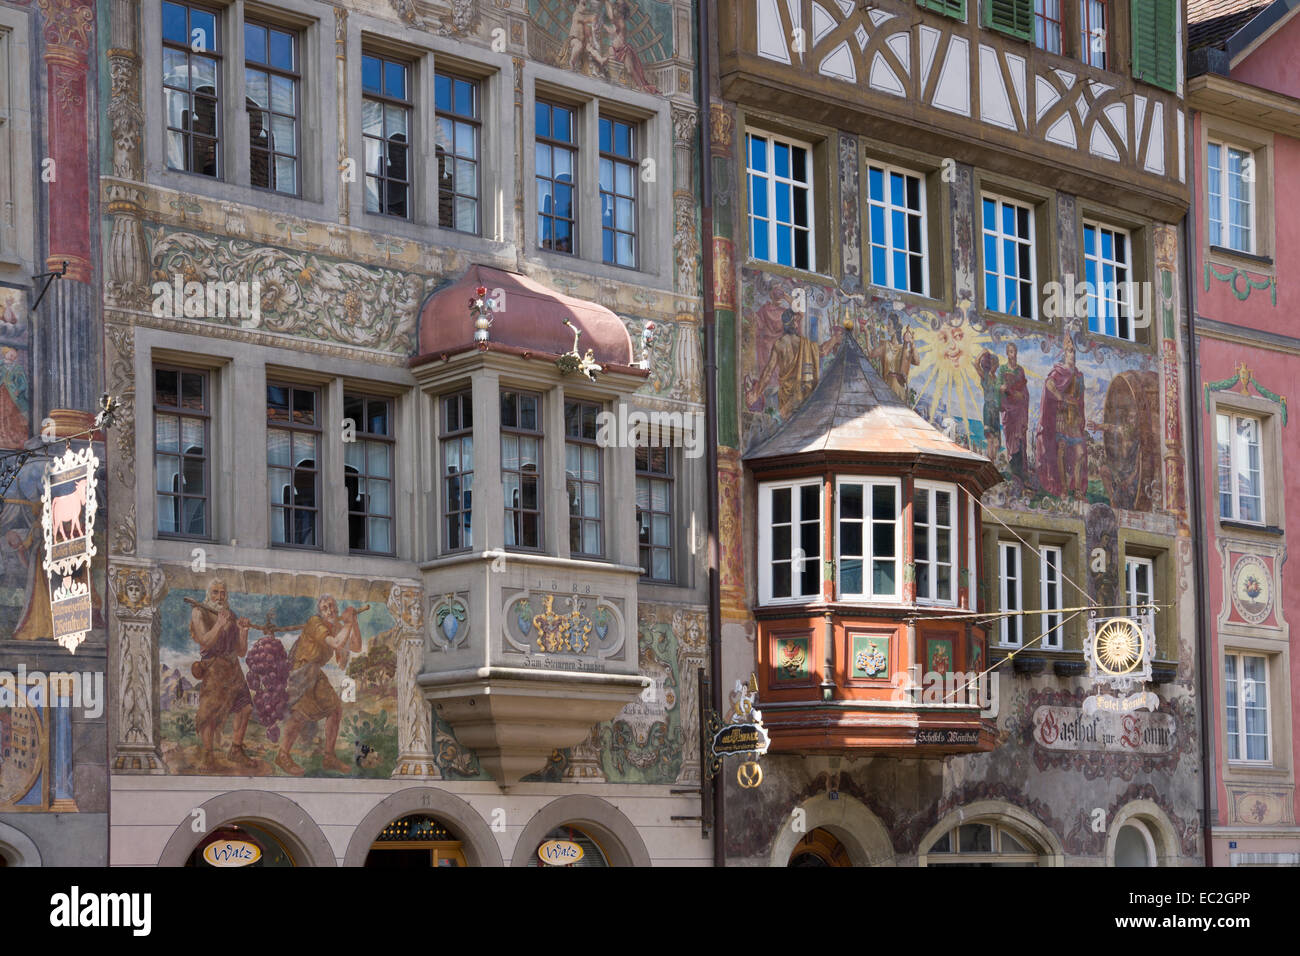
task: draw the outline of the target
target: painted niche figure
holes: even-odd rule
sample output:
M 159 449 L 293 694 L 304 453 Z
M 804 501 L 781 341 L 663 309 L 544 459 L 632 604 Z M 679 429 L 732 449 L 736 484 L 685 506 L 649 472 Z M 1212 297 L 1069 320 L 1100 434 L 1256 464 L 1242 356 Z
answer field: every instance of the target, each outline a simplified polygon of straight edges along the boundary
M 997 356 L 986 348 L 982 352 L 976 362 L 976 369 L 982 386 L 983 398 L 982 416 L 985 441 L 989 459 L 996 462 L 1001 446 L 1001 395 L 999 387 L 1000 371 L 1000 364 Z
M 819 357 L 816 345 L 800 334 L 797 328 L 796 312 L 787 308 L 782 315 L 783 334 L 773 342 L 767 363 L 746 394 L 746 401 L 752 407 L 760 398 L 775 370 L 778 383 L 778 410 L 782 420 L 787 420 L 791 414 L 816 386 L 819 374 Z
M 362 641 L 357 620 L 358 608 L 348 607 L 340 614 L 335 598 L 327 594 L 318 599 L 317 614 L 308 619 L 290 652 L 291 671 L 288 683 L 290 713 L 275 764 L 291 775 L 300 776 L 306 771 L 291 758 L 292 746 L 308 722 L 326 719 L 325 750 L 321 765 L 324 769 L 347 773 L 351 768 L 337 757 L 335 748 L 342 718 L 342 701 L 321 668 L 333 657 L 340 667 L 346 667 L 350 654 L 362 651 Z
M 27 373 L 18 351 L 7 346 L 0 349 L 0 448 L 21 448 L 29 437 L 29 383 Z
M 233 715 L 233 739 L 226 757 L 238 766 L 249 769 L 258 766 L 243 749 L 244 737 L 252 711 L 252 699 L 240 660 L 247 652 L 250 621 L 246 618 L 236 618 L 229 606 L 227 585 L 219 578 L 209 584 L 205 604 L 195 604 L 191 614 L 190 635 L 200 649 L 200 659 L 192 664 L 191 673 L 199 682 L 199 703 L 196 723 L 201 745 L 201 770 L 216 770 L 214 750 L 227 717 Z
M 1085 387 L 1082 372 L 1076 367 L 1076 347 L 1072 338 L 1066 336 L 1063 360 L 1055 365 L 1046 378 L 1036 441 L 1037 472 L 1041 486 L 1046 493 L 1060 497 L 1071 495 L 1084 500 L 1087 490 L 1087 439 L 1085 433 Z
M 629 0 L 605 0 L 605 13 L 607 22 L 604 28 L 611 38 L 606 61 L 621 62 L 628 71 L 638 88 L 645 92 L 658 95 L 662 92 L 647 78 L 643 65 L 637 52 L 628 42 L 626 34 L 627 20 L 633 9 Z
M 1002 440 L 1009 459 L 1009 469 L 1012 476 L 1023 483 L 1025 479 L 1025 458 L 1029 397 L 1026 373 L 1023 367 L 1018 365 L 1018 347 L 1010 342 L 1006 347 L 1007 363 L 998 367 L 998 387 Z

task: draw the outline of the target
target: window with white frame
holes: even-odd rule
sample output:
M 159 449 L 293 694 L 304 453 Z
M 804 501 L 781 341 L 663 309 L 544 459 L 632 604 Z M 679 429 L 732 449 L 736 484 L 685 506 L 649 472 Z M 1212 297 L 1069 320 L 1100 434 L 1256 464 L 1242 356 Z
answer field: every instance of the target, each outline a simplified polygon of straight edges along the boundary
M 1264 522 L 1261 444 L 1262 420 L 1254 416 L 1221 412 L 1216 415 L 1219 512 L 1220 518 L 1255 523 Z
M 1089 329 L 1094 332 L 1130 341 L 1135 340 L 1135 331 L 1131 316 L 1130 289 L 1129 280 L 1131 265 L 1131 241 L 1128 231 L 1084 221 L 1084 253 L 1085 279 L 1087 284 Z
M 1154 578 L 1154 563 L 1151 558 L 1139 557 L 1126 557 L 1125 565 L 1126 573 L 1126 590 L 1128 601 L 1128 613 L 1131 617 L 1151 613 L 1150 606 L 1154 604 L 1155 593 Z
M 505 543 L 507 548 L 539 550 L 543 547 L 541 457 L 543 436 L 541 395 L 511 389 L 503 389 L 500 394 L 501 462 L 505 517 Z
M 1224 661 L 1225 711 L 1229 761 L 1267 763 L 1271 762 L 1271 724 L 1269 710 L 1268 657 L 1241 653 L 1227 653 Z
M 928 278 L 926 266 L 925 181 L 923 176 L 905 170 L 870 163 L 867 168 L 868 190 L 868 218 L 871 268 L 871 280 L 875 285 L 928 296 Z
M 1107 0 L 1079 0 L 1080 50 L 1080 59 L 1085 63 L 1101 69 L 1107 69 L 1108 53 L 1108 19 Z
M 917 602 L 954 604 L 956 599 L 955 582 L 955 565 L 957 549 L 957 527 L 956 486 L 917 481 L 914 489 L 913 510 L 913 546 L 915 570 L 916 598 Z
M 901 526 L 899 521 L 901 486 L 897 479 L 838 478 L 836 492 L 837 514 L 836 540 L 838 579 L 838 592 L 841 599 L 900 600 Z
M 984 309 L 1031 319 L 1036 318 L 1035 289 L 1036 266 L 1034 260 L 1034 215 L 1031 207 L 1015 201 L 985 194 L 982 198 L 982 217 L 984 292 Z
M 1062 635 L 1062 549 L 1057 546 L 1043 545 L 1040 549 L 1040 602 L 1042 635 L 1041 646 L 1047 649 L 1062 649 Z
M 751 258 L 806 270 L 815 269 L 814 238 L 812 218 L 813 184 L 813 150 L 809 144 L 765 133 L 749 132 L 746 136 L 746 146 Z
M 759 502 L 759 590 L 761 603 L 785 603 L 819 598 L 821 585 L 822 481 L 818 480 L 760 485 Z
M 1019 647 L 1022 643 L 1022 617 L 1019 613 L 1023 608 L 1023 596 L 1022 589 L 1023 573 L 1021 545 L 1016 542 L 999 541 L 998 545 L 1000 578 L 999 585 L 1000 608 L 1003 613 L 999 623 L 999 643 L 1004 646 Z
M 1255 230 L 1255 158 L 1252 151 L 1213 141 L 1207 144 L 1207 224 L 1209 244 L 1253 255 L 1256 251 Z

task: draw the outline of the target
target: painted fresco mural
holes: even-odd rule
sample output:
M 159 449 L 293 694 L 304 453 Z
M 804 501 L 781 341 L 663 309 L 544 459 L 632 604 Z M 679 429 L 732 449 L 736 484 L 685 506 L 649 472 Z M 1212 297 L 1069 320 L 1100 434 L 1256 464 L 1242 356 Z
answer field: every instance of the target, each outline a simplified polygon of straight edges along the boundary
M 532 22 L 530 34 L 530 52 L 535 59 L 594 77 L 623 84 L 646 93 L 661 94 L 663 81 L 654 68 L 669 60 L 673 54 L 672 3 L 649 0 L 529 0 L 528 9 Z
M 399 630 L 385 604 L 392 582 L 328 581 L 313 576 L 215 570 L 207 574 L 169 573 L 170 587 L 160 607 L 159 686 L 164 760 L 170 772 L 187 774 L 388 777 L 397 759 L 396 638 Z M 252 579 L 259 579 L 269 590 L 252 590 Z

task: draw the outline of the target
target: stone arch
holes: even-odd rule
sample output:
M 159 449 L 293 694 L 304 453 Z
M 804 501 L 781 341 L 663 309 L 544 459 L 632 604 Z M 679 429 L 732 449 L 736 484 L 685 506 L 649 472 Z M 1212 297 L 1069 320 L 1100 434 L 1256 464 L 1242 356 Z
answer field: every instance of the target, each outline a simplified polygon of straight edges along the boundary
M 392 794 L 373 808 L 355 828 L 344 857 L 343 866 L 363 866 L 371 845 L 390 822 L 412 813 L 426 813 L 448 823 L 461 841 L 468 865 L 475 867 L 500 867 L 504 865 L 501 850 L 489 826 L 470 804 L 450 793 L 433 787 L 420 786 L 404 789 Z
M 924 859 L 930 848 L 947 832 L 962 823 L 984 822 L 1009 824 L 1012 828 L 1021 830 L 1038 843 L 1042 850 L 1043 863 L 1047 866 L 1064 866 L 1064 849 L 1060 841 L 1052 831 L 1028 811 L 1007 802 L 995 800 L 982 800 L 960 807 L 945 816 L 924 835 L 917 848 L 918 865 L 924 865 Z
M 775 867 L 786 867 L 794 848 L 806 834 L 820 828 L 832 833 L 848 851 L 850 860 L 855 867 L 895 865 L 893 845 L 887 830 L 875 814 L 856 798 L 842 792 L 834 801 L 825 793 L 814 796 L 797 807 L 804 812 L 800 830 L 795 830 L 796 814 L 790 813 L 773 843 L 769 863 Z
M 206 834 L 195 833 L 191 827 L 192 817 L 188 816 L 181 822 L 164 847 L 157 865 L 161 867 L 182 867 L 197 843 L 208 833 L 224 824 L 244 820 L 266 826 L 284 843 L 296 865 L 325 867 L 337 865 L 334 851 L 318 825 L 300 805 L 275 792 L 258 790 L 243 790 L 223 793 L 198 806 L 206 814 Z
M 650 856 L 638 831 L 628 818 L 612 804 L 598 796 L 563 796 L 548 803 L 537 812 L 519 835 L 510 865 L 514 867 L 528 866 L 538 845 L 546 834 L 556 827 L 567 824 L 577 825 L 598 841 L 612 867 L 651 866 Z
M 1167 814 L 1153 801 L 1144 799 L 1127 802 L 1109 822 L 1105 858 L 1107 866 L 1114 866 L 1116 845 L 1121 827 L 1134 820 L 1144 825 L 1154 844 L 1156 867 L 1174 866 L 1178 864 L 1180 845 L 1177 832 Z
M 0 821 L 0 850 L 7 858 L 10 866 L 27 867 L 38 867 L 42 865 L 40 853 L 35 843 L 23 831 Z

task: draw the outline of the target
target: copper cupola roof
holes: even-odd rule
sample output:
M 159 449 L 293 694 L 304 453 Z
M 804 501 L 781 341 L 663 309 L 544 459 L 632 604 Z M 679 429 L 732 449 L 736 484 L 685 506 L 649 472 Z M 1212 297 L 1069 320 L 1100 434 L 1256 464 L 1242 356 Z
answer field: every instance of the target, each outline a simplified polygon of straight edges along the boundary
M 852 334 L 846 333 L 836 354 L 831 358 L 814 390 L 777 430 L 755 444 L 743 457 L 750 463 L 807 457 L 870 458 L 899 464 L 911 460 L 932 467 L 949 468 L 967 475 L 986 489 L 1003 480 L 988 458 L 953 441 L 897 397 L 880 376 Z
M 604 306 L 560 293 L 522 274 L 478 264 L 470 266 L 463 277 L 432 295 L 422 308 L 419 323 L 419 354 L 416 364 L 431 357 L 458 353 L 476 347 L 474 319 L 468 305 L 478 287 L 486 288 L 489 298 L 503 303 L 493 315 L 488 346 L 561 356 L 574 347 L 573 332 L 563 323 L 566 319 L 581 332 L 579 350 L 592 349 L 595 361 L 605 366 L 631 366 L 634 360 L 633 345 L 625 324 L 616 314 Z

